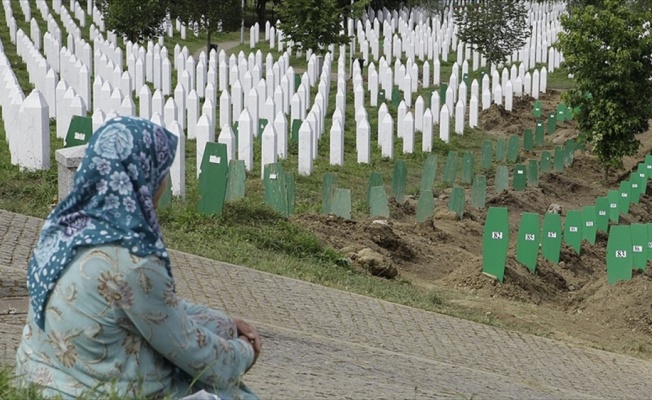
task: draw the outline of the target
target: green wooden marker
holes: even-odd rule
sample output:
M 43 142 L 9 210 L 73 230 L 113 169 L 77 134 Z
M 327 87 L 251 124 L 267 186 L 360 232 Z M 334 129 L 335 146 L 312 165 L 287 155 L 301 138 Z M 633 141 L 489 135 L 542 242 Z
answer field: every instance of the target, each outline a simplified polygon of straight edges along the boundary
M 263 183 L 265 191 L 264 197 L 267 205 L 285 217 L 289 215 L 287 184 L 287 178 L 284 169 L 280 163 L 273 163 L 265 166 Z
M 322 213 L 327 215 L 332 213 L 334 196 L 337 185 L 336 178 L 334 174 L 328 172 L 323 175 L 322 194 Z
M 522 164 L 517 164 L 514 169 L 513 184 L 513 188 L 518 191 L 523 191 L 526 186 L 526 167 Z
M 508 161 L 513 163 L 518 161 L 518 156 L 520 151 L 519 144 L 519 139 L 517 135 L 510 135 L 508 145 Z
M 640 186 L 642 186 L 642 181 L 640 176 L 638 172 L 631 172 L 629 181 L 630 185 L 630 200 L 632 204 L 638 204 L 640 201 Z
M 400 104 L 400 94 L 399 90 L 397 86 L 394 86 L 392 92 L 392 103 L 395 108 Z
M 648 231 L 648 235 L 647 252 L 647 256 L 649 261 L 652 261 L 652 223 L 647 223 L 649 224 L 646 224 Z
M 244 198 L 245 194 L 246 180 L 246 170 L 244 160 L 231 160 L 229 163 L 227 185 L 227 189 L 225 199 L 226 202 L 232 202 L 239 199 Z
M 551 157 L 549 152 L 544 150 L 541 154 L 540 165 L 540 172 L 543 173 L 547 173 L 551 171 L 552 169 Z
M 629 281 L 632 277 L 633 259 L 632 254 L 632 244 L 630 226 L 615 225 L 610 227 L 607 249 L 607 276 L 609 285 L 622 280 Z
M 596 210 L 596 229 L 606 233 L 608 232 L 609 221 L 610 211 L 610 202 L 607 196 L 605 196 L 596 198 L 595 208 Z
M 366 195 L 367 201 L 367 206 L 371 205 L 370 204 L 371 192 L 371 188 L 373 187 L 380 186 L 384 186 L 383 182 L 382 177 L 379 172 L 373 172 L 370 176 L 368 183 L 367 191 Z
M 532 272 L 535 272 L 536 268 L 540 243 L 540 227 L 539 214 L 526 212 L 521 214 L 521 221 L 518 232 L 517 241 L 517 252 L 516 259 L 525 266 Z
M 429 218 L 434 215 L 434 198 L 432 190 L 421 190 L 418 200 L 417 207 L 417 222 L 420 223 L 425 221 Z
M 287 197 L 288 211 L 288 215 L 293 215 L 295 211 L 296 189 L 296 185 L 294 175 L 293 173 L 286 173 L 286 185 Z
M 570 210 L 567 212 L 564 231 L 564 240 L 569 246 L 575 250 L 577 254 L 580 254 L 582 237 L 583 236 L 582 215 L 580 211 L 576 210 Z
M 563 149 L 564 161 L 564 166 L 567 167 L 571 165 L 574 159 L 575 148 L 576 146 L 574 139 L 570 139 L 565 142 Z
M 544 137 L 545 133 L 544 129 L 544 125 L 543 121 L 536 121 L 535 130 L 535 144 L 538 148 L 544 145 Z
M 461 184 L 471 184 L 473 179 L 474 165 L 474 160 L 472 152 L 465 152 L 463 157 L 462 164 L 462 175 Z
M 539 180 L 539 165 L 537 160 L 529 160 L 529 164 L 527 168 L 527 185 L 535 187 L 538 186 Z
M 508 212 L 507 208 L 501 207 L 490 207 L 487 213 L 483 236 L 483 274 L 503 282 L 509 242 L 509 229 Z
M 460 187 L 454 187 L 451 194 L 449 201 L 449 210 L 454 211 L 459 219 L 461 219 L 463 215 L 464 210 L 465 200 L 464 190 Z
M 508 169 L 506 165 L 502 165 L 497 167 L 496 171 L 495 180 L 495 189 L 496 193 L 500 193 L 508 189 L 509 185 L 508 181 L 509 181 Z
M 371 188 L 370 193 L 370 218 L 378 217 L 389 218 L 390 213 L 387 196 L 383 187 L 384 186 L 376 186 Z
M 398 204 L 403 204 L 405 200 L 405 194 L 407 183 L 407 168 L 406 164 L 404 160 L 397 160 L 394 166 L 392 177 L 392 194 L 394 198 Z
M 619 188 L 620 197 L 619 204 L 619 212 L 624 215 L 628 214 L 631 202 L 630 195 L 631 187 L 631 183 L 628 181 L 622 181 Z
M 426 160 L 424 164 L 420 187 L 421 191 L 428 190 L 430 191 L 433 187 L 436 176 L 437 168 L 437 156 L 431 153 Z
M 351 211 L 352 207 L 351 202 L 351 190 L 347 189 L 336 188 L 333 198 L 332 213 L 333 214 L 342 218 L 347 219 L 351 219 Z
M 456 151 L 449 151 L 444 172 L 444 183 L 450 187 L 454 185 L 457 173 L 458 156 Z
M 227 185 L 228 174 L 227 153 L 226 145 L 221 143 L 209 142 L 206 144 L 201 165 L 201 170 L 199 178 L 199 190 L 200 198 L 198 206 L 198 211 L 202 214 L 219 216 L 222 212 L 225 200 Z
M 557 105 L 557 111 L 556 115 L 557 121 L 558 123 L 562 123 L 565 121 L 566 117 L 566 108 L 564 104 L 562 103 L 561 103 Z
M 557 128 L 557 121 L 555 112 L 548 115 L 548 119 L 547 134 L 551 134 L 555 132 Z
M 298 136 L 302 121 L 298 119 L 294 119 L 292 122 L 291 137 L 292 142 L 296 143 L 297 141 L 298 143 Z
M 562 147 L 558 146 L 555 148 L 554 157 L 554 167 L 555 171 L 559 172 L 563 172 L 565 164 L 564 161 L 564 152 Z
M 477 208 L 481 209 L 485 208 L 486 198 L 486 176 L 480 175 L 474 178 L 472 189 L 471 206 Z
M 504 138 L 500 138 L 497 140 L 496 151 L 496 161 L 500 163 L 504 162 L 506 161 L 507 153 L 507 146 L 506 142 Z
M 645 270 L 647 262 L 648 232 L 648 227 L 644 224 L 637 223 L 630 226 L 632 242 L 632 264 L 634 269 Z
M 647 182 L 648 184 L 646 165 L 643 163 L 639 163 L 637 169 L 637 173 L 639 176 L 639 195 L 645 195 L 647 191 Z
M 92 126 L 92 117 L 73 116 L 70 123 L 64 142 L 64 146 L 65 148 L 83 145 L 88 143 L 93 133 Z
M 582 238 L 592 245 L 594 245 L 596 241 L 597 227 L 597 215 L 595 206 L 584 206 L 582 210 Z
M 559 214 L 553 213 L 546 213 L 544 217 L 542 235 L 542 243 L 541 248 L 543 257 L 549 261 L 556 264 L 558 263 L 561 249 L 562 237 L 562 233 L 561 218 Z
M 620 192 L 616 190 L 610 190 L 607 194 L 609 205 L 609 220 L 615 223 L 619 223 L 619 216 L 620 196 Z
M 532 151 L 534 143 L 534 139 L 532 129 L 525 129 L 523 136 L 523 146 L 524 150 L 528 151 Z
M 534 103 L 533 108 L 533 115 L 538 118 L 542 115 L 542 104 L 540 100 L 536 100 Z
M 482 144 L 482 168 L 485 172 L 491 168 L 493 160 L 493 145 L 491 140 L 484 140 Z
M 645 159 L 644 163 L 646 167 L 647 175 L 647 179 L 652 178 L 652 155 L 647 155 Z

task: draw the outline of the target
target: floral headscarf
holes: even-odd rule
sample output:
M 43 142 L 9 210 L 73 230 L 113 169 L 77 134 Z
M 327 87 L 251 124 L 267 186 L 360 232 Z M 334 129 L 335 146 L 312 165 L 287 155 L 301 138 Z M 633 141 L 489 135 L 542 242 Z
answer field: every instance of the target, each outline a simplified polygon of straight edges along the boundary
M 154 255 L 162 259 L 171 277 L 169 256 L 164 245 L 153 201 L 153 196 L 167 175 L 175 156 L 177 144 L 177 137 L 163 128 L 144 119 L 129 117 L 118 117 L 110 120 L 97 130 L 90 140 L 84 157 L 75 175 L 71 193 L 57 205 L 45 222 L 28 267 L 28 288 L 37 326 L 44 330 L 45 310 L 50 294 L 63 271 L 75 255 L 78 247 L 91 246 L 114 243 L 128 249 L 131 254 L 142 257 Z

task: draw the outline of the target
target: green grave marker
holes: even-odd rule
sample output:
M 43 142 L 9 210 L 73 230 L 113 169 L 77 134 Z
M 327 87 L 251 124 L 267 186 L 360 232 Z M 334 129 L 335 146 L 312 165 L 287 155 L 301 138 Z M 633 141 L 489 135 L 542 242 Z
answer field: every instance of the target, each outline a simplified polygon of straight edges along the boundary
M 495 183 L 495 190 L 498 194 L 508 189 L 509 185 L 508 180 L 509 182 L 508 175 L 508 170 L 507 166 L 501 165 L 496 168 Z
M 387 196 L 383 186 L 376 186 L 371 188 L 370 193 L 370 217 L 372 218 L 376 217 L 389 218 L 390 213 Z
M 446 98 L 446 93 L 448 88 L 448 84 L 446 83 L 441 83 L 440 86 L 440 103 L 444 103 Z M 453 112 L 453 110 L 448 110 L 451 112 Z
M 231 202 L 245 197 L 246 178 L 246 170 L 244 160 L 231 160 L 229 163 L 227 185 L 227 189 L 225 197 L 225 202 Z
M 400 102 L 400 94 L 399 90 L 397 86 L 393 86 L 392 93 L 392 103 L 394 107 L 398 107 L 398 106 Z
M 640 201 L 640 188 L 642 185 L 642 181 L 640 176 L 638 172 L 632 172 L 629 179 L 630 185 L 630 200 L 632 204 L 638 204 Z
M 527 129 L 524 131 L 523 138 L 523 146 L 524 150 L 528 151 L 532 151 L 533 147 L 534 138 L 533 137 L 533 133 L 531 129 Z
M 289 216 L 288 194 L 287 187 L 287 177 L 281 163 L 272 163 L 266 165 L 264 171 L 264 178 L 263 182 L 265 203 L 285 217 Z
M 526 167 L 522 164 L 517 164 L 514 169 L 513 184 L 513 188 L 518 191 L 523 191 L 526 186 Z
M 486 177 L 482 175 L 479 175 L 474 178 L 472 189 L 471 199 L 471 203 L 472 207 L 481 209 L 485 208 L 486 198 Z
M 221 215 L 225 201 L 228 175 L 227 149 L 225 144 L 212 142 L 207 142 L 205 148 L 201 165 L 201 171 L 199 177 L 199 190 L 200 198 L 198 206 L 198 210 L 201 214 L 212 215 Z
M 268 123 L 268 120 L 263 118 L 259 118 L 259 127 L 256 138 L 257 137 L 260 137 Z
M 513 163 L 518 161 L 518 157 L 520 149 L 519 146 L 519 140 L 518 136 L 513 134 L 509 137 L 508 148 L 508 161 Z
M 630 195 L 631 187 L 631 183 L 628 181 L 622 181 L 619 188 L 620 197 L 619 204 L 619 212 L 625 215 L 629 213 L 629 210 L 631 202 Z
M 432 190 L 428 189 L 429 190 L 421 190 L 419 196 L 417 206 L 417 222 L 420 223 L 425 221 L 429 218 L 434 215 L 434 198 Z
M 564 166 L 567 167 L 571 165 L 574 159 L 575 148 L 576 146 L 574 139 L 570 139 L 565 142 L 563 149 L 564 157 Z
M 462 176 L 461 180 L 462 184 L 471 184 L 473 179 L 474 165 L 474 158 L 472 152 L 465 152 L 463 157 L 462 164 Z
M 301 74 L 295 74 L 295 85 L 294 87 L 298 89 L 301 84 Z
M 333 199 L 332 210 L 332 214 L 340 217 L 346 219 L 351 219 L 351 190 L 347 189 L 336 188 L 334 194 Z
M 521 214 L 521 220 L 518 232 L 517 241 L 517 250 L 516 259 L 525 266 L 532 272 L 535 272 L 536 268 L 540 243 L 540 227 L 539 214 L 526 212 Z
M 561 249 L 562 237 L 562 228 L 560 215 L 556 213 L 546 213 L 544 217 L 541 243 L 542 256 L 549 261 L 556 264 L 558 263 Z
M 582 238 L 592 245 L 594 245 L 596 241 L 597 227 L 597 215 L 595 206 L 584 206 L 582 210 Z
M 621 280 L 628 281 L 632 278 L 633 261 L 632 252 L 632 242 L 630 228 L 629 226 L 615 225 L 610 228 L 607 247 L 607 276 L 609 285 Z
M 444 183 L 450 187 L 454 185 L 457 173 L 457 168 L 458 156 L 456 151 L 449 151 L 444 172 Z
M 504 138 L 500 138 L 497 140 L 496 151 L 496 161 L 500 163 L 505 162 L 507 154 L 507 149 L 506 142 Z
M 328 215 L 332 213 L 333 207 L 333 203 L 335 191 L 337 187 L 336 176 L 330 172 L 326 172 L 323 177 L 322 192 L 322 214 Z
M 562 147 L 558 146 L 555 148 L 554 157 L 554 167 L 555 171 L 559 172 L 563 172 L 565 166 L 564 161 L 564 152 Z
M 420 187 L 421 191 L 427 190 L 431 191 L 436 177 L 437 167 L 437 156 L 431 153 L 426 160 L 424 164 Z
M 509 229 L 508 212 L 507 208 L 501 207 L 490 207 L 487 213 L 483 235 L 483 274 L 502 282 L 504 278 L 504 272 L 507 259 L 507 254 L 509 243 Z
M 292 122 L 291 137 L 292 142 L 298 143 L 298 136 L 300 128 L 302 121 L 298 119 L 294 119 Z
M 64 146 L 65 148 L 83 145 L 89 141 L 93 133 L 92 124 L 92 117 L 73 116 L 70 123 L 64 142 Z
M 581 211 L 577 210 L 570 210 L 567 212 L 564 231 L 564 240 L 569 246 L 575 250 L 577 254 L 580 254 L 582 237 L 583 235 L 582 216 Z
M 556 118 L 558 123 L 562 123 L 565 121 L 566 117 L 566 108 L 564 104 L 562 103 L 561 103 L 557 105 L 557 107 Z
M 647 262 L 648 232 L 648 228 L 646 224 L 637 223 L 635 224 L 631 224 L 630 228 L 632 241 L 632 260 L 633 268 L 645 271 Z
M 461 219 L 463 215 L 465 202 L 465 197 L 464 190 L 460 187 L 453 187 L 449 200 L 449 210 L 454 211 L 459 219 Z
M 527 168 L 527 185 L 535 187 L 538 186 L 539 180 L 539 167 L 538 160 L 529 160 L 529 164 Z
M 296 184 L 295 179 L 293 173 L 286 173 L 286 183 L 288 211 L 288 215 L 293 215 L 295 210 L 296 190 Z
M 547 173 L 551 171 L 552 169 L 552 165 L 550 153 L 548 151 L 544 151 L 541 153 L 540 166 L 540 172 L 543 173 Z
M 371 188 L 373 187 L 380 186 L 384 186 L 383 182 L 382 177 L 379 173 L 374 171 L 370 176 L 368 183 L 368 184 L 366 195 L 367 205 L 368 207 L 370 203 L 371 193 Z
M 535 146 L 540 147 L 544 145 L 544 135 L 545 137 L 544 125 L 543 121 L 538 120 L 537 122 L 536 120 L 535 131 Z
M 620 196 L 620 192 L 616 190 L 610 190 L 607 194 L 609 205 L 609 211 L 608 213 L 610 221 L 617 223 L 619 222 L 619 216 Z
M 158 202 L 158 207 L 161 209 L 171 206 L 172 202 L 173 195 L 172 194 L 172 185 L 171 178 L 170 174 L 168 174 L 166 180 L 166 186 L 164 191 Z
M 606 196 L 596 198 L 595 208 L 596 210 L 596 229 L 606 233 L 608 231 L 610 211 L 610 202 L 607 196 Z
M 548 134 L 551 134 L 555 132 L 557 128 L 557 121 L 555 113 L 551 113 L 548 118 L 548 122 L 547 131 Z
M 647 225 L 648 233 L 647 235 L 648 239 L 647 247 L 648 251 L 647 252 L 647 256 L 649 261 L 652 261 L 652 223 L 649 223 L 645 225 Z
M 542 104 L 540 100 L 536 100 L 534 103 L 532 112 L 535 117 L 538 118 L 542 115 Z
M 647 155 L 644 163 L 646 167 L 647 175 L 647 179 L 652 178 L 652 155 Z
M 378 105 L 383 104 L 381 103 L 385 102 L 386 96 L 385 90 L 384 89 L 380 89 L 378 93 Z
M 637 173 L 639 176 L 639 198 L 640 196 L 641 195 L 645 195 L 647 190 L 647 174 L 646 165 L 643 163 L 639 163 L 637 169 Z
M 405 200 L 405 194 L 407 182 L 407 169 L 406 164 L 404 160 L 397 160 L 394 166 L 392 177 L 392 194 L 394 198 L 398 204 L 403 204 Z
M 493 160 L 493 145 L 491 140 L 484 140 L 482 144 L 482 168 L 485 172 L 491 168 Z

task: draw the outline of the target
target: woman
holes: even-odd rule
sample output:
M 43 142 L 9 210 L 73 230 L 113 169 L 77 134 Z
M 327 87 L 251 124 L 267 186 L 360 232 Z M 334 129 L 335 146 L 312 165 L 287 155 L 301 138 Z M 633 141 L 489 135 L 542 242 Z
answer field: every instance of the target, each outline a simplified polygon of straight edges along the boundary
M 255 329 L 240 319 L 177 298 L 168 256 L 154 209 L 165 188 L 166 179 L 176 151 L 177 137 L 166 130 L 144 119 L 120 117 L 108 121 L 93 135 L 75 177 L 72 191 L 54 210 L 45 222 L 28 268 L 28 283 L 31 305 L 17 356 L 17 374 L 22 381 L 39 385 L 46 397 L 74 398 L 84 393 L 93 398 L 109 393 L 125 396 L 144 396 L 180 398 L 202 389 L 215 394 L 222 399 L 254 399 L 258 398 L 241 381 L 244 374 L 255 362 L 260 350 L 260 338 Z

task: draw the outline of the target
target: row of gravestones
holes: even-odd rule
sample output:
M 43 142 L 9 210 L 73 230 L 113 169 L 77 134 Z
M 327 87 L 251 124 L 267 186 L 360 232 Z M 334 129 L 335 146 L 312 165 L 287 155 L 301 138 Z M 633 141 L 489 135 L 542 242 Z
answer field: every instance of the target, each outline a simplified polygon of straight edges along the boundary
M 652 262 L 652 224 L 609 225 L 610 222 L 617 224 L 621 214 L 628 215 L 631 204 L 638 204 L 641 196 L 646 194 L 648 179 L 652 178 L 652 155 L 648 155 L 644 161 L 638 164 L 636 171 L 631 173 L 629 180 L 622 181 L 618 189 L 608 191 L 606 196 L 598 197 L 593 206 L 584 206 L 582 210 L 572 210 L 567 212 L 563 230 L 560 215 L 555 213 L 546 213 L 543 219 L 543 227 L 539 225 L 540 215 L 535 213 L 522 213 L 516 244 L 516 260 L 535 273 L 540 248 L 543 258 L 553 263 L 558 263 L 561 251 L 562 240 L 580 255 L 582 240 L 595 245 L 597 231 L 608 233 L 607 256 L 606 262 L 608 283 L 612 284 L 621 280 L 632 280 L 632 269 L 645 270 L 648 259 Z M 508 209 L 503 207 L 492 207 L 488 210 L 483 238 L 483 273 L 498 280 L 503 281 L 509 243 Z

